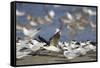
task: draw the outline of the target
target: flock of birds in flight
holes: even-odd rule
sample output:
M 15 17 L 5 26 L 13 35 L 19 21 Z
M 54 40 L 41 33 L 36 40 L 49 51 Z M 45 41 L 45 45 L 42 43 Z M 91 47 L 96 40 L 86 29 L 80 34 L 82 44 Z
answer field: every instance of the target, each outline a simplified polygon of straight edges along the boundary
M 92 51 L 91 50 L 95 52 L 96 50 L 96 42 L 93 42 L 89 40 L 85 41 L 86 42 L 71 40 L 73 41 L 63 42 L 59 41 L 61 35 L 62 27 L 65 25 L 69 31 L 69 35 L 74 36 L 77 32 L 79 30 L 84 30 L 87 26 L 88 24 L 91 27 L 92 31 L 96 31 L 96 24 L 89 20 L 87 19 L 91 16 L 95 16 L 96 15 L 96 11 L 94 11 L 85 7 L 83 7 L 81 11 L 81 13 L 79 13 L 71 14 L 70 12 L 66 12 L 66 14 L 60 18 L 59 17 L 59 22 L 60 20 L 61 24 L 59 28 L 56 28 L 56 32 L 54 34 L 49 40 L 49 41 L 46 40 L 42 37 L 40 35 L 35 38 L 34 37 L 40 32 L 41 28 L 35 28 L 33 29 L 34 26 L 42 25 L 43 24 L 47 24 L 53 22 L 53 18 L 54 18 L 56 14 L 54 10 L 52 10 L 48 11 L 48 14 L 44 16 L 34 17 L 31 15 L 24 12 L 22 12 L 16 9 L 16 15 L 17 17 L 26 16 L 26 17 L 29 22 L 28 24 L 23 25 L 19 23 L 16 23 L 16 29 L 22 31 L 25 36 L 24 40 L 23 40 L 19 38 L 16 39 L 16 58 L 19 59 L 25 57 L 23 56 L 28 56 L 29 54 L 34 52 L 35 54 L 39 53 L 40 50 L 44 50 L 44 49 L 50 52 L 54 52 L 61 53 L 68 59 L 73 59 L 78 56 L 82 55 L 86 55 L 88 51 Z M 61 7 L 56 5 L 54 7 L 56 8 Z

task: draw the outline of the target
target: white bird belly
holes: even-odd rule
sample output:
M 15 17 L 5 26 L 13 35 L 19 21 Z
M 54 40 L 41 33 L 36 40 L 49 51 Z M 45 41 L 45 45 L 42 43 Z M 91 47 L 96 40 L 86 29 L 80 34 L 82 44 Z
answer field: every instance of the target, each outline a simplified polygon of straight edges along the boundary
M 77 54 L 70 51 L 64 51 L 64 56 L 68 59 L 73 59 L 78 56 Z
M 54 46 L 50 46 L 46 47 L 42 47 L 45 49 L 50 51 L 59 52 L 60 50 L 60 49 Z

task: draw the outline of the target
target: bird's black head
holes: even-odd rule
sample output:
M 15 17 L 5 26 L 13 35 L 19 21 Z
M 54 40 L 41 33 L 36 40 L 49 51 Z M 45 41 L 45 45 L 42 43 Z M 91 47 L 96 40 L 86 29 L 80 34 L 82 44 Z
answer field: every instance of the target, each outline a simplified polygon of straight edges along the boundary
M 19 42 L 19 40 L 22 40 L 19 36 L 16 41 L 17 42 Z
M 40 30 L 42 28 L 37 28 L 37 30 Z
M 33 45 L 32 41 L 29 41 L 29 43 Z
M 76 45 L 80 45 L 80 43 L 78 42 L 76 42 Z
M 68 51 L 68 49 L 64 49 L 64 51 Z
M 76 40 L 72 40 L 72 41 L 76 42 Z
M 20 36 L 19 38 L 18 36 L 17 40 L 21 40 Z
M 91 41 L 90 44 L 95 45 L 96 45 L 96 43 Z
M 62 42 L 62 44 L 65 44 L 65 42 Z
M 86 40 L 89 41 L 91 40 Z
M 47 46 L 47 47 L 51 45 L 46 44 L 42 46 Z

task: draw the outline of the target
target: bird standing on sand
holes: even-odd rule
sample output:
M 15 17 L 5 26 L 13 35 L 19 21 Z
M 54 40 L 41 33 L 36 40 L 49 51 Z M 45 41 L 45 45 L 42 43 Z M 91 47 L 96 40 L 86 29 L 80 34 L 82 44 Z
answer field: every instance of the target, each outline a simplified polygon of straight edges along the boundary
M 27 43 L 26 45 L 27 41 L 25 40 L 19 40 L 19 42 L 16 42 L 16 58 L 19 59 L 24 58 L 22 57 L 28 56 L 28 55 L 31 51 L 31 50 L 27 48 Z
M 64 47 L 64 50 L 63 55 L 68 59 L 73 59 L 79 56 L 80 55 L 79 51 L 76 51 L 76 49 L 72 49 L 69 45 L 68 47 Z
M 86 50 L 87 51 L 94 51 L 95 53 L 96 49 L 96 44 L 93 42 L 89 40 L 86 42 L 86 46 L 84 47 Z
M 34 52 L 35 52 L 39 50 L 41 49 L 39 48 L 41 48 L 47 43 L 39 42 L 36 40 L 30 40 L 27 44 L 29 49 L 30 49 Z

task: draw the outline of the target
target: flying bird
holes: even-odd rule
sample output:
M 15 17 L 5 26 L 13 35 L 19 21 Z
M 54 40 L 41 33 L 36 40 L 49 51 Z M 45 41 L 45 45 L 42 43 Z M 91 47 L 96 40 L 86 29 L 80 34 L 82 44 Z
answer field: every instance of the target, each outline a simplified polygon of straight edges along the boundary
M 16 25 L 16 29 L 22 31 L 25 36 L 29 38 L 32 38 L 36 36 L 36 34 L 40 32 L 40 28 L 31 29 L 33 28 L 29 27 L 31 28 L 24 27 L 26 26 L 22 26 L 18 24 Z
M 33 17 L 33 16 L 28 14 L 27 16 L 27 20 L 28 20 L 30 25 L 34 26 L 41 25 L 39 24 L 51 23 L 55 15 L 55 12 L 53 10 L 49 10 L 51 11 L 48 11 L 48 14 L 44 16 L 37 17 Z
M 91 9 L 84 7 L 83 9 L 83 13 L 84 12 L 90 15 L 91 16 L 96 15 L 96 11 L 91 10 Z
M 73 20 L 74 19 L 71 13 L 67 12 L 66 15 L 67 16 L 69 20 Z
M 53 5 L 54 8 L 58 8 L 62 6 L 60 5 Z
M 28 20 L 30 25 L 33 26 L 37 26 L 39 24 L 36 20 L 36 18 L 33 18 L 31 14 L 30 16 L 28 13 L 27 17 L 27 21 Z
M 43 40 L 48 43 L 44 46 L 42 47 L 45 49 L 49 51 L 58 52 L 62 51 L 60 50 L 62 49 L 58 48 L 58 45 L 57 47 L 60 37 L 61 33 L 59 29 L 56 29 L 56 31 L 54 35 L 48 40 L 50 41 L 47 41 Z M 40 40 L 42 40 L 45 39 L 41 37 Z
M 16 10 L 16 16 L 24 16 L 26 13 L 18 10 Z
M 63 23 L 64 23 L 68 30 L 68 33 L 72 39 L 78 32 L 80 29 L 82 31 L 86 29 L 86 27 L 88 27 L 90 21 L 89 20 L 89 14 L 88 14 L 83 11 L 83 7 L 81 10 L 80 8 L 80 12 L 78 9 L 74 11 L 78 11 L 72 14 L 70 12 L 66 12 L 66 15 L 65 15 L 60 18 Z M 94 28 L 96 27 L 94 26 L 93 26 Z M 91 25 L 92 27 L 92 24 Z
M 95 24 L 92 22 L 90 22 L 90 25 L 92 29 L 92 31 L 96 31 L 96 24 Z

